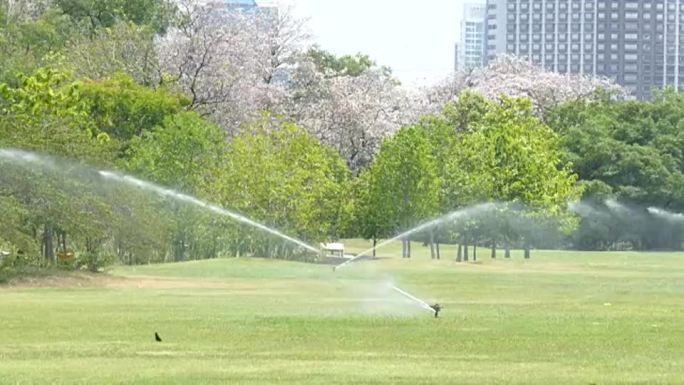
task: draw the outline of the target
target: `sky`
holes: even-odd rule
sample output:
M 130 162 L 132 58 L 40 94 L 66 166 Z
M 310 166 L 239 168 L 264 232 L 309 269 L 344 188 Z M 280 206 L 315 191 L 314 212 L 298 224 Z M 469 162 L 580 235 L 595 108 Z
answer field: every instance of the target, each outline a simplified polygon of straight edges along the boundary
M 454 45 L 458 40 L 460 19 L 465 2 L 485 2 L 482 0 L 287 0 L 298 17 L 308 18 L 308 28 L 315 42 L 323 48 L 337 55 L 361 53 L 367 54 L 379 64 L 391 67 L 394 73 L 403 83 L 417 85 L 430 84 L 446 77 L 452 73 L 454 64 Z

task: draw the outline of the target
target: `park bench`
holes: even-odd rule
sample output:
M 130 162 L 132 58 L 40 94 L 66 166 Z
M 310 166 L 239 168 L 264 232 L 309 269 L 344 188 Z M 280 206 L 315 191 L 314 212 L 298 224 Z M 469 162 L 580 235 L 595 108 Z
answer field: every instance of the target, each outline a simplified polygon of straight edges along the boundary
M 344 245 L 341 243 L 321 243 L 320 245 L 321 249 L 324 254 L 324 256 L 338 258 L 345 258 L 344 249 Z

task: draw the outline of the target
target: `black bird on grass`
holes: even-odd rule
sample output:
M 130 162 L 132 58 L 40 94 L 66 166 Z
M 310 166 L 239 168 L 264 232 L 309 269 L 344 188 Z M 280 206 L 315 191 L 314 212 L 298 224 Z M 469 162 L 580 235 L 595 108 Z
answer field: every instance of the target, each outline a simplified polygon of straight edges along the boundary
M 155 332 L 155 340 L 158 342 L 162 342 L 162 340 L 160 336 L 159 336 L 157 332 Z

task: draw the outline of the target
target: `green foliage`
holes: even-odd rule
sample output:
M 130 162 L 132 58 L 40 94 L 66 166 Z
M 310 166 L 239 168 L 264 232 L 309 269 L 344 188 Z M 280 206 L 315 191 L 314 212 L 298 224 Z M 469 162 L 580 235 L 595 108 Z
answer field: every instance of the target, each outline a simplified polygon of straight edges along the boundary
M 367 55 L 362 54 L 337 56 L 318 47 L 312 47 L 306 52 L 306 57 L 314 63 L 318 70 L 330 77 L 349 76 L 356 77 L 377 66 L 376 62 Z M 387 67 L 382 67 L 381 69 L 387 77 L 391 75 L 391 70 Z
M 191 195 L 200 196 L 208 196 L 220 177 L 225 156 L 226 146 L 225 138 L 219 128 L 192 112 L 182 112 L 177 114 L 166 116 L 160 126 L 144 132 L 142 136 L 134 138 L 126 154 L 125 168 L 143 178 Z M 197 250 L 207 243 L 213 245 L 221 229 L 215 221 L 211 227 L 209 217 L 187 207 L 167 201 L 167 208 L 170 221 L 167 226 L 170 231 L 174 258 L 179 261 L 188 258 L 188 253 L 193 252 L 192 258 L 199 258 L 203 256 L 216 256 L 218 251 L 212 248 Z
M 441 181 L 440 188 L 440 207 L 443 212 L 450 211 L 490 199 L 482 184 L 487 180 L 472 169 L 478 165 L 480 153 L 477 148 L 466 145 L 467 134 L 477 129 L 483 120 L 485 115 L 492 107 L 489 101 L 476 94 L 465 93 L 455 103 L 451 103 L 446 106 L 442 115 L 424 118 L 421 122 L 421 126 L 425 129 L 429 137 L 433 155 L 437 161 L 438 176 Z
M 92 81 L 83 83 L 80 88 L 83 100 L 87 103 L 89 112 L 93 119 L 98 130 L 124 143 L 131 141 L 135 137 L 139 137 L 146 132 L 170 122 L 164 122 L 167 118 L 180 112 L 184 103 L 183 99 L 173 95 L 162 89 L 155 90 L 136 84 L 133 79 L 126 75 L 119 73 L 109 79 L 98 81 Z
M 213 184 L 219 173 L 224 157 L 225 147 L 225 139 L 219 128 L 203 119 L 197 114 L 193 112 L 184 112 L 174 115 L 158 115 L 163 118 L 161 125 L 145 131 L 142 135 L 133 139 L 127 154 L 127 169 L 147 179 L 167 186 L 171 186 L 193 194 L 205 190 L 207 186 Z M 154 115 L 148 114 L 140 114 L 142 116 L 154 119 Z
M 174 2 L 167 0 L 56 0 L 56 3 L 62 11 L 72 19 L 75 23 L 80 25 L 92 34 L 97 29 L 110 27 L 119 22 L 132 22 L 138 25 L 148 25 L 158 32 L 163 32 L 168 28 L 174 17 L 176 9 Z
M 562 143 L 568 160 L 572 162 L 581 180 L 587 187 L 584 198 L 604 208 L 602 201 L 608 198 L 642 206 L 660 206 L 676 212 L 684 211 L 683 193 L 684 189 L 684 132 L 684 97 L 673 90 L 668 90 L 655 94 L 652 102 L 636 101 L 618 101 L 607 98 L 592 102 L 578 101 L 559 106 L 550 116 L 549 124 L 556 131 L 562 134 Z M 615 248 L 621 242 L 635 248 L 654 247 L 681 248 L 682 238 L 673 227 L 647 222 L 637 224 L 636 219 L 626 220 L 615 218 L 611 215 L 600 220 L 587 218 L 582 221 L 582 229 L 574 241 L 584 248 Z M 598 230 L 601 225 L 605 230 Z
M 20 75 L 21 82 L 19 86 L 13 87 L 7 84 L 0 84 L 0 116 L 4 117 L 0 124 L 0 145 L 36 150 L 46 153 L 72 157 L 79 159 L 87 159 L 99 163 L 111 158 L 112 148 L 108 135 L 97 135 L 95 124 L 90 117 L 88 106 L 81 97 L 81 84 L 77 82 L 69 82 L 68 74 L 43 67 L 30 76 Z
M 230 146 L 226 168 L 219 188 L 221 200 L 225 207 L 236 209 L 271 226 L 312 241 L 318 241 L 335 237 L 342 230 L 348 189 L 349 172 L 339 154 L 324 146 L 299 126 L 266 117 L 235 138 Z
M 481 123 L 485 115 L 491 108 L 491 102 L 486 99 L 482 96 L 478 94 L 470 92 L 466 92 L 461 94 L 456 102 L 447 104 L 444 109 L 443 114 L 443 120 L 454 129 L 455 133 L 473 131 L 477 125 Z
M 7 195 L 9 192 L 5 184 L 0 187 L 0 212 L 2 212 L 2 222 L 6 225 L 0 226 L 0 250 L 7 251 L 9 250 L 10 254 L 0 267 L 8 267 L 12 265 L 17 258 L 20 250 L 24 254 L 34 254 L 38 249 L 37 244 L 31 235 L 31 228 L 27 224 L 27 220 L 29 216 L 28 210 L 14 196 Z M 4 181 L 4 178 L 0 178 L 0 181 Z
M 86 109 L 79 97 L 79 85 L 75 83 L 65 84 L 69 78 L 68 74 L 48 68 L 41 68 L 34 72 L 31 76 L 19 75 L 19 87 L 12 87 L 6 84 L 0 85 L 0 95 L 3 107 L 1 112 L 5 114 L 12 114 L 28 120 L 39 117 L 45 114 L 54 115 L 58 117 L 73 117 L 84 116 Z
M 684 201 L 677 201 L 672 198 L 680 191 L 677 187 L 684 171 L 684 132 L 679 122 L 684 116 L 684 98 L 671 90 L 657 95 L 652 103 L 635 101 L 621 102 L 606 100 L 591 103 L 577 102 L 560 107 L 553 116 L 551 123 L 555 130 L 563 133 L 563 144 L 581 179 L 588 181 L 601 181 L 610 187 L 617 198 L 637 203 L 664 205 L 669 203 L 671 207 L 678 209 L 684 208 Z
M 78 77 L 106 81 L 112 79 L 121 83 L 127 83 L 119 73 L 125 73 L 138 83 L 151 87 L 157 87 L 161 82 L 161 75 L 159 59 L 157 52 L 158 48 L 155 42 L 156 35 L 154 30 L 147 26 L 140 26 L 130 22 L 119 22 L 111 27 L 96 30 L 91 37 L 79 35 L 71 39 L 63 51 L 62 65 L 72 70 Z M 115 83 L 108 86 L 114 87 Z
M 68 19 L 55 9 L 50 9 L 36 18 L 22 17 L 11 18 L 0 25 L 0 82 L 16 83 L 16 73 L 30 73 L 39 68 L 53 63 L 53 54 L 64 48 L 74 34 Z
M 507 203 L 488 217 L 437 230 L 444 241 L 469 234 L 495 241 L 501 236 L 528 242 L 534 235 L 509 216 L 514 204 L 528 207 L 533 222 L 569 232 L 576 227 L 576 219 L 567 211 L 567 203 L 582 197 L 599 206 L 609 197 L 643 206 L 657 205 L 682 213 L 684 204 L 684 96 L 671 90 L 656 93 L 652 102 L 616 101 L 607 96 L 570 102 L 537 120 L 528 99 L 503 98 L 496 103 L 467 92 L 437 116 L 426 117 L 386 139 L 372 166 L 353 178 L 337 152 L 322 145 L 300 125 L 267 116 L 227 140 L 220 128 L 198 114 L 187 112 L 190 100 L 165 88 L 155 39 L 174 23 L 176 2 L 168 0 L 43 0 L 0 4 L 0 147 L 20 148 L 73 159 L 44 168 L 19 166 L 3 160 L 0 176 L 0 211 L 8 225 L 0 229 L 0 247 L 13 250 L 10 265 L 55 263 L 55 252 L 75 251 L 80 265 L 95 270 L 114 260 L 130 264 L 234 255 L 292 256 L 292 247 L 247 227 L 178 202 L 105 182 L 95 170 L 78 165 L 120 170 L 243 213 L 279 230 L 315 242 L 346 236 L 388 237 L 436 216 L 488 200 Z M 624 218 L 611 218 L 612 223 L 583 221 L 574 245 L 604 248 L 627 242 L 634 247 L 682 247 L 682 236 L 674 228 L 657 235 L 649 219 L 637 225 Z M 304 55 L 326 78 L 392 75 L 364 54 L 336 56 L 315 46 Z M 367 123 L 358 124 L 348 139 L 370 148 Z M 236 106 L 224 101 L 219 108 L 229 110 L 255 104 Z M 251 116 L 258 111 L 239 111 Z
M 357 218 L 364 235 L 370 238 L 376 238 L 394 235 L 399 230 L 407 230 L 414 225 L 437 214 L 439 209 L 440 180 L 438 176 L 437 163 L 432 153 L 428 137 L 424 129 L 418 126 L 403 128 L 392 138 L 385 141 L 375 162 L 368 171 L 361 176 L 361 182 L 357 188 L 360 193 Z
M 561 214 L 568 202 L 579 197 L 579 191 L 576 187 L 576 176 L 572 173 L 570 164 L 562 162 L 558 136 L 532 114 L 532 106 L 529 100 L 503 98 L 500 103 L 493 103 L 484 118 L 473 133 L 465 136 L 462 146 L 468 149 L 476 158 L 470 161 L 471 173 L 479 175 L 486 182 L 482 184 L 485 196 L 497 201 L 520 203 L 535 209 L 541 209 L 552 215 Z

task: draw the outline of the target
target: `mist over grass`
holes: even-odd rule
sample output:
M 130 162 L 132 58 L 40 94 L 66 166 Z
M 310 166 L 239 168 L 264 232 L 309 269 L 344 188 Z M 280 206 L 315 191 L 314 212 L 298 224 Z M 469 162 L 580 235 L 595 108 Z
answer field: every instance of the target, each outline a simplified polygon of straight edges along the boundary
M 684 245 L 684 218 L 682 214 L 651 206 L 619 201 L 615 199 L 606 199 L 602 201 L 590 200 L 570 204 L 570 209 L 577 213 L 582 219 L 580 226 L 571 239 L 571 245 L 580 249 L 591 248 L 604 250 L 609 249 L 681 249 Z

